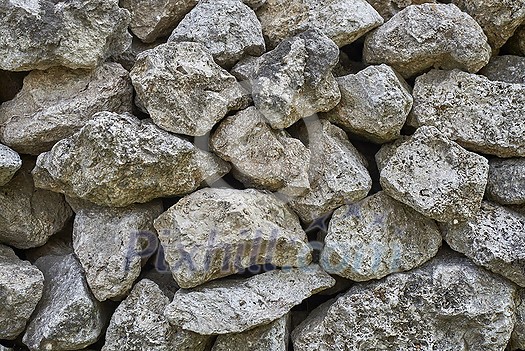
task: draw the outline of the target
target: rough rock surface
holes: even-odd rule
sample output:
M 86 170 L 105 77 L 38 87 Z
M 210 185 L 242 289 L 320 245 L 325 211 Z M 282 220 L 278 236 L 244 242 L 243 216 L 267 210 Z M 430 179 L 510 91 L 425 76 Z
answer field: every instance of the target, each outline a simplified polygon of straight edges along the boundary
M 516 307 L 516 321 L 509 345 L 511 350 L 525 349 L 525 289 L 519 289 L 519 300 Z
M 414 104 L 410 119 L 410 124 L 416 127 L 423 125 L 435 126 L 449 138 L 457 142 L 466 148 L 479 152 L 496 155 L 502 157 L 525 156 L 525 138 L 521 137 L 525 134 L 525 84 L 511 84 L 497 81 L 493 81 L 478 75 L 466 73 L 458 70 L 448 71 L 434 70 L 417 78 L 413 89 Z
M 508 41 L 506 47 L 509 52 L 516 55 L 525 56 L 525 24 L 517 28 L 514 34 Z
M 248 94 L 241 86 L 234 77 L 214 62 L 212 57 L 202 44 L 186 42 L 178 43 L 170 42 L 156 47 L 139 54 L 137 61 L 130 74 L 137 96 L 139 103 L 150 115 L 155 124 L 164 129 L 171 132 L 195 136 L 200 136 L 205 134 L 231 110 L 237 110 L 245 107 L 248 101 Z
M 472 72 L 476 72 L 488 62 L 491 55 L 491 50 L 486 37 L 481 28 L 471 17 L 452 4 L 424 4 L 407 7 L 397 14 L 377 30 L 366 37 L 363 56 L 365 61 L 370 64 L 387 63 L 405 78 L 417 75 L 432 67 L 446 69 L 459 68 Z
M 33 173 L 38 187 L 64 193 L 69 196 L 81 198 L 102 206 L 124 207 L 136 202 L 144 203 L 156 198 L 190 193 L 206 181 L 212 182 L 228 172 L 229 166 L 215 156 L 198 149 L 189 142 L 160 129 L 148 121 L 141 121 L 131 115 L 102 112 L 95 115 L 81 130 L 70 137 L 59 142 L 48 152 L 40 155 Z
M 131 71 L 136 62 L 138 55 L 144 51 L 152 49 L 164 43 L 161 39 L 158 40 L 152 43 L 144 43 L 137 38 L 135 36 L 130 46 L 123 52 L 112 56 L 112 60 L 122 65 L 126 70 Z
M 0 295 L 2 299 L 0 306 L 0 339 L 14 339 L 25 329 L 26 323 L 34 310 L 42 295 L 44 278 L 43 274 L 34 266 L 29 263 L 18 258 L 12 249 L 4 245 L 0 245 Z
M 453 255 L 439 257 L 420 268 L 408 272 L 393 274 L 382 280 L 354 285 L 346 294 L 338 298 L 334 303 L 328 302 L 313 311 L 307 319 L 293 331 L 292 338 L 295 351 L 358 350 L 454 350 L 460 351 L 477 350 L 504 350 L 513 329 L 516 288 L 509 282 L 478 267 L 465 258 Z
M 489 161 L 489 169 L 487 186 L 486 191 L 486 195 L 488 199 L 505 205 L 518 204 L 525 204 L 525 158 L 500 159 L 494 158 Z
M 383 144 L 379 150 L 375 155 L 375 160 L 378 170 L 381 171 L 385 166 L 390 158 L 395 154 L 396 150 L 399 146 L 411 137 L 402 135 L 401 137 L 390 143 Z
M 316 265 L 306 267 L 272 271 L 254 276 L 250 278 L 212 282 L 191 290 L 182 289 L 176 292 L 173 301 L 165 310 L 165 314 L 171 323 L 184 329 L 207 335 L 216 334 L 239 333 L 253 328 L 257 326 L 267 324 L 285 315 L 294 306 L 299 304 L 306 298 L 335 284 L 335 280 Z
M 12 100 L 3 104 L 0 108 L 0 121 L 5 120 L 1 126 L 0 140 L 20 153 L 37 155 L 50 149 L 58 141 L 71 135 L 80 129 L 96 112 L 107 111 L 119 113 L 132 111 L 133 88 L 127 72 L 123 67 L 116 63 L 106 63 L 92 70 L 75 70 L 59 67 L 52 68 L 45 71 L 32 71 L 24 80 L 24 86 L 20 93 Z
M 479 209 L 486 186 L 489 166 L 487 159 L 464 149 L 456 143 L 449 140 L 434 127 L 420 127 L 410 139 L 400 145 L 381 170 L 380 175 L 381 185 L 387 194 L 395 199 L 408 205 L 425 215 L 438 221 L 446 222 L 464 220 L 473 216 Z
M 436 0 L 367 0 L 382 17 L 386 21 L 387 21 L 396 14 L 405 8 L 411 5 L 417 5 L 425 3 L 436 3 Z
M 93 68 L 110 56 L 125 50 L 131 42 L 131 37 L 126 30 L 130 20 L 128 11 L 118 7 L 118 0 L 23 0 L 5 0 L 0 3 L 0 63 L 0 69 L 15 71 L 20 71 L 38 69 L 46 69 L 53 66 L 63 66 L 73 68 Z
M 106 323 L 106 315 L 103 305 L 95 299 L 88 287 L 84 277 L 82 267 L 73 254 L 63 256 L 47 256 L 39 259 L 34 263 L 44 274 L 45 279 L 43 295 L 32 316 L 23 339 L 24 344 L 28 346 L 31 351 L 45 350 L 49 351 L 70 350 L 79 350 L 97 341 Z
M 525 57 L 509 55 L 503 56 L 494 56 L 491 60 L 479 73 L 485 76 L 491 80 L 519 84 L 525 84 Z
M 210 280 L 233 274 L 255 265 L 270 264 L 280 267 L 299 267 L 309 265 L 311 261 L 311 249 L 307 243 L 307 238 L 296 215 L 282 202 L 273 195 L 259 192 L 253 189 L 244 190 L 205 188 L 183 198 L 158 218 L 154 222 L 169 265 L 175 280 L 181 288 L 192 288 Z
M 197 42 L 204 45 L 207 52 L 211 53 L 216 62 L 222 66 L 229 67 L 246 55 L 259 56 L 265 52 L 265 45 L 261 25 L 254 12 L 240 0 L 201 0 L 180 23 L 171 34 L 169 41 L 181 42 L 186 41 Z
M 224 119 L 210 139 L 210 146 L 214 153 L 224 160 L 232 163 L 234 176 L 246 186 L 273 191 L 279 191 L 284 194 L 297 195 L 305 192 L 310 186 L 308 178 L 308 170 L 310 159 L 310 152 L 299 140 L 291 137 L 287 131 L 272 129 L 266 122 L 263 116 L 253 106 L 246 109 Z
M 19 155 L 15 151 L 4 145 L 0 144 L 0 186 L 4 186 L 6 184 L 12 179 L 16 172 L 20 169 L 22 165 L 22 161 Z
M 408 85 L 388 66 L 383 64 L 378 66 L 370 66 L 357 73 L 337 78 L 341 95 L 341 101 L 335 108 L 322 116 L 344 128 L 348 131 L 377 143 L 382 143 L 394 140 L 400 136 L 400 132 L 412 107 L 413 99 L 408 90 Z

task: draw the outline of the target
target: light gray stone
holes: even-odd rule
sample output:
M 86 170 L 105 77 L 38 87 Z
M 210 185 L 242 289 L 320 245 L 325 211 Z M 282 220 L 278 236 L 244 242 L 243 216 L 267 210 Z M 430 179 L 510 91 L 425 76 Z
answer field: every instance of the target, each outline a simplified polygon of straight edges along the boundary
M 426 4 L 409 6 L 394 16 L 377 30 L 366 37 L 363 56 L 365 61 L 370 64 L 386 63 L 406 78 L 418 75 L 431 67 L 446 69 L 458 68 L 472 72 L 476 72 L 488 62 L 491 55 L 491 49 L 481 28 L 470 16 L 463 12 L 455 4 Z
M 4 186 L 6 184 L 12 179 L 16 172 L 20 169 L 22 165 L 22 161 L 19 155 L 15 151 L 4 145 L 0 144 L 0 186 Z
M 499 81 L 518 84 L 525 84 L 525 57 L 509 55 L 503 56 L 494 56 L 491 60 L 479 73 L 485 76 L 491 80 Z
M 515 314 L 516 314 L 516 322 L 511 337 L 509 345 L 510 350 L 521 350 L 525 349 L 525 289 L 519 289 L 519 300 L 517 303 Z
M 32 70 L 24 80 L 24 85 L 20 93 L 12 100 L 3 104 L 0 108 L 0 120 L 6 120 L 2 124 L 0 137 L 1 141 L 20 153 L 37 155 L 50 149 L 56 142 L 69 136 L 78 131 L 96 112 L 107 111 L 119 113 L 132 111 L 133 88 L 127 72 L 123 67 L 116 63 L 106 63 L 92 70 L 74 70 L 61 67 L 51 68 L 45 71 Z
M 381 171 L 385 166 L 388 162 L 390 158 L 395 154 L 397 148 L 403 143 L 409 139 L 409 136 L 402 136 L 391 143 L 383 144 L 379 150 L 375 155 L 375 159 L 378 170 Z
M 517 28 L 514 34 L 507 42 L 506 47 L 509 52 L 515 55 L 525 56 L 525 24 Z
M 436 3 L 436 0 L 367 0 L 382 17 L 386 21 L 387 21 L 396 14 L 405 8 L 411 5 L 417 5 L 425 3 Z
M 124 207 L 137 202 L 144 203 L 156 198 L 187 194 L 195 190 L 204 182 L 213 182 L 229 171 L 229 166 L 215 156 L 199 149 L 189 142 L 158 128 L 150 122 L 142 121 L 131 115 L 102 112 L 95 115 L 80 131 L 56 144 L 51 151 L 40 155 L 33 173 L 38 187 L 64 193 L 69 196 L 83 199 L 102 206 L 117 207 Z
M 127 71 L 131 71 L 132 67 L 135 65 L 138 55 L 144 51 L 152 49 L 164 43 L 161 39 L 151 43 L 144 43 L 138 39 L 139 38 L 134 37 L 130 46 L 123 52 L 112 56 L 112 61 L 116 62 L 122 65 Z
M 13 348 L 9 348 L 2 345 L 0 345 L 0 351 L 14 351 L 14 350 Z
M 489 166 L 488 181 L 486 191 L 486 195 L 488 199 L 504 205 L 521 204 L 525 204 L 525 158 L 500 159 L 496 158 L 489 160 Z
M 489 165 L 486 158 L 466 150 L 454 142 L 450 141 L 437 129 L 433 127 L 420 127 L 415 134 L 397 148 L 380 172 L 380 182 L 382 187 L 388 195 L 427 216 L 438 221 L 444 222 L 465 220 L 475 215 L 480 208 L 487 181 Z

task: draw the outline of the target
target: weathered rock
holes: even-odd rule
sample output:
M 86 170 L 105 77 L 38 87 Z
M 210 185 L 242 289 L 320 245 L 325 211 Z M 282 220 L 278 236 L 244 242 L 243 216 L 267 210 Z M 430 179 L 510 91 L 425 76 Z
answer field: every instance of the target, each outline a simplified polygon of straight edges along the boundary
M 513 36 L 509 39 L 506 45 L 506 49 L 511 53 L 515 55 L 525 56 L 525 25 L 521 25 L 523 26 L 518 27 L 515 32 Z
M 136 62 L 138 55 L 143 52 L 154 48 L 164 43 L 162 40 L 158 40 L 152 43 L 144 43 L 138 39 L 139 38 L 134 37 L 130 46 L 123 52 L 112 56 L 112 61 L 116 62 L 122 65 L 127 71 L 131 71 Z
M 470 16 L 458 9 L 456 5 L 450 4 L 422 4 L 407 7 L 394 16 L 386 23 L 377 30 L 366 37 L 364 51 L 364 60 L 370 64 L 386 63 L 406 78 L 418 75 L 431 67 L 447 69 L 459 68 L 471 72 L 476 72 L 488 62 L 491 55 L 491 50 L 486 37 L 481 28 Z
M 190 193 L 207 181 L 212 182 L 228 172 L 229 166 L 215 156 L 198 149 L 189 142 L 160 129 L 148 121 L 141 121 L 131 115 L 102 112 L 97 114 L 78 132 L 72 136 L 57 143 L 52 150 L 39 156 L 36 167 L 33 172 L 37 186 L 89 201 L 102 206 L 124 207 L 137 202 L 144 203 L 156 198 Z
M 229 67 L 246 55 L 259 56 L 265 52 L 265 45 L 261 25 L 252 9 L 251 9 L 240 0 L 201 0 L 180 23 L 171 34 L 169 41 L 182 42 L 187 41 L 200 43 L 204 45 L 207 52 L 211 53 L 216 62 L 222 66 Z
M 244 4 L 248 5 L 250 7 L 255 10 L 262 6 L 266 1 L 267 0 L 242 0 Z
M 0 16 L 2 20 L 0 24 L 0 69 L 15 71 L 20 71 L 38 69 L 45 69 L 55 66 L 63 66 L 73 68 L 93 68 L 112 55 L 123 51 L 130 45 L 131 37 L 126 30 L 130 20 L 128 11 L 118 8 L 118 0 L 75 0 L 69 1 L 59 0 L 20 1 L 8 0 L 0 3 Z
M 4 186 L 6 184 L 12 179 L 16 172 L 20 169 L 22 165 L 22 161 L 19 155 L 14 151 L 8 147 L 4 145 L 0 144 L 0 186 Z
M 45 71 L 32 71 L 24 80 L 24 86 L 20 93 L 12 100 L 3 104 L 0 108 L 0 120 L 6 120 L 2 123 L 0 140 L 20 153 L 37 155 L 50 149 L 58 141 L 71 135 L 80 129 L 96 112 L 107 111 L 119 113 L 132 111 L 133 88 L 127 72 L 123 67 L 116 63 L 106 63 L 93 70 L 75 70 L 59 67 L 52 68 Z
M 118 307 L 112 317 L 106 335 L 106 342 L 101 351 L 119 351 L 123 350 L 132 351 L 204 351 L 209 343 L 209 337 L 178 329 L 170 325 L 163 313 L 165 308 L 169 304 L 169 300 L 156 284 L 145 278 L 137 283 L 128 297 Z
M 504 350 L 513 329 L 516 288 L 507 281 L 476 266 L 465 258 L 457 256 L 441 256 L 420 268 L 408 272 L 393 274 L 382 280 L 354 285 L 346 294 L 338 298 L 334 303 L 328 302 L 313 311 L 306 321 L 293 331 L 292 339 L 295 351 L 356 350 L 455 350 L 459 351 L 476 350 Z
M 521 350 L 525 349 L 525 289 L 519 289 L 519 301 L 517 302 L 516 311 L 515 309 L 516 320 L 509 344 L 510 350 Z
M 234 176 L 246 186 L 273 191 L 278 191 L 285 194 L 298 195 L 305 192 L 310 186 L 308 178 L 308 170 L 310 159 L 310 152 L 299 140 L 291 137 L 287 131 L 272 129 L 266 122 L 263 116 L 253 106 L 246 109 L 224 119 L 210 139 L 210 146 L 214 153 L 223 159 L 232 163 Z
M 425 3 L 436 3 L 436 0 L 367 0 L 382 17 L 386 21 L 387 21 L 396 14 L 405 8 L 411 5 L 417 5 Z
M 412 107 L 413 100 L 408 90 L 408 86 L 387 64 L 377 66 L 370 66 L 357 73 L 337 78 L 341 95 L 341 101 L 334 109 L 321 116 L 339 125 L 348 131 L 377 143 L 383 143 L 394 140 L 400 136 L 400 132 Z
M 496 81 L 491 81 L 485 77 L 456 70 L 450 71 L 434 70 L 417 78 L 413 89 L 414 105 L 409 121 L 412 126 L 430 125 L 436 127 L 448 137 L 468 149 L 501 157 L 525 156 L 525 123 L 525 84 L 512 84 Z
M 315 264 L 304 268 L 294 268 L 282 271 L 276 270 L 261 274 L 245 279 L 228 280 L 213 282 L 191 290 L 182 289 L 176 292 L 173 301 L 165 310 L 165 314 L 171 323 L 184 329 L 208 335 L 213 334 L 239 333 L 261 325 L 267 324 L 285 315 L 292 307 L 301 303 L 306 298 L 333 285 L 336 281 Z
M 32 351 L 45 350 L 79 350 L 97 341 L 106 323 L 107 317 L 103 305 L 94 298 L 86 283 L 81 265 L 73 255 L 65 256 L 49 256 L 38 259 L 35 264 L 44 274 L 45 279 L 43 295 L 32 316 L 23 339 L 24 344 Z
M 233 274 L 254 265 L 263 264 L 270 264 L 280 267 L 301 267 L 311 263 L 311 249 L 307 243 L 306 233 L 302 230 L 297 216 L 272 194 L 261 193 L 252 189 L 244 190 L 205 188 L 185 197 L 154 221 L 169 266 L 179 287 L 188 288 L 197 286 L 210 280 Z
M 409 136 L 402 136 L 391 143 L 383 144 L 380 149 L 375 155 L 375 160 L 378 170 L 381 171 L 385 166 L 388 162 L 390 158 L 395 154 L 397 148 L 403 143 L 409 139 Z
M 14 349 L 12 348 L 6 347 L 2 345 L 0 345 L 0 351 L 14 351 Z
M 415 134 L 397 148 L 380 172 L 380 183 L 386 193 L 395 199 L 413 208 L 419 212 L 435 220 L 444 222 L 465 220 L 471 217 L 479 210 L 487 182 L 488 170 L 488 161 L 484 157 L 468 151 L 448 139 L 434 127 L 420 127 Z
M 503 56 L 494 56 L 491 60 L 479 73 L 485 76 L 491 80 L 499 81 L 518 84 L 525 84 L 525 57 L 509 55 Z
M 271 47 L 275 47 L 278 43 L 307 29 L 318 28 L 340 47 L 351 43 L 369 31 L 383 23 L 381 16 L 364 0 L 267 0 L 264 5 L 257 10 L 257 15 L 262 25 L 264 35 L 267 39 Z
M 486 191 L 486 195 L 488 199 L 505 205 L 517 204 L 525 204 L 525 158 L 501 159 L 494 158 L 489 161 L 489 169 L 487 186 Z
M 144 279 L 150 280 L 155 283 L 158 287 L 170 301 L 173 297 L 175 292 L 180 288 L 173 278 L 171 271 L 167 270 L 160 270 L 155 268 L 144 273 L 144 274 L 140 276 Z
M 0 306 L 0 339 L 14 339 L 25 329 L 25 325 L 35 308 L 42 295 L 44 278 L 43 274 L 34 266 L 28 262 L 21 260 L 17 257 L 12 249 L 4 245 L 0 245 L 0 295 L 2 299 Z
M 241 86 L 234 77 L 215 63 L 211 55 L 205 51 L 203 44 L 186 42 L 178 43 L 171 42 L 163 44 L 139 54 L 137 61 L 130 74 L 140 104 L 150 115 L 155 124 L 168 131 L 187 135 L 200 136 L 209 132 L 215 124 L 223 118 L 229 111 L 244 108 L 248 101 L 248 93 Z

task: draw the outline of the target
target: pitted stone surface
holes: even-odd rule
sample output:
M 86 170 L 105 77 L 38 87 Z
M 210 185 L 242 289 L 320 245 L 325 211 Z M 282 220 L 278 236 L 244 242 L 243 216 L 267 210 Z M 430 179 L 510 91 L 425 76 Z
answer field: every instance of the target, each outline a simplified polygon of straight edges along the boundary
M 22 167 L 22 161 L 19 154 L 10 148 L 4 145 L 0 144 L 0 186 L 7 184 L 13 177 L 17 171 Z

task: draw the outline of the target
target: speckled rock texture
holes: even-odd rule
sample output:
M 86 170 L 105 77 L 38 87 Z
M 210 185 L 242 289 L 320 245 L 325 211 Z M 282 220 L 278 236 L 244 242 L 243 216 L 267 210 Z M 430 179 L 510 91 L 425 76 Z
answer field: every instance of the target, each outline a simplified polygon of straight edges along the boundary
M 509 52 L 516 55 L 525 56 L 525 24 L 517 28 L 514 34 L 508 41 L 506 47 Z
M 20 155 L 10 148 L 4 145 L 0 144 L 0 186 L 3 186 L 9 182 L 13 177 L 17 171 L 21 168 L 22 164 L 22 160 L 20 157 Z
M 525 158 L 520 158 L 502 159 L 494 158 L 489 161 L 489 166 L 488 181 L 486 191 L 486 195 L 488 199 L 504 205 L 513 205 L 525 204 Z
M 519 299 L 517 303 L 516 312 L 516 320 L 513 332 L 511 336 L 510 345 L 511 350 L 525 349 L 525 289 L 519 289 Z
M 479 73 L 485 76 L 491 80 L 506 82 L 508 83 L 525 84 L 525 57 L 510 55 L 505 55 L 503 56 L 494 56 L 491 60 Z
M 417 5 L 425 3 L 436 3 L 436 0 L 367 0 L 382 17 L 386 21 L 387 21 L 396 14 L 405 8 L 411 5 Z

